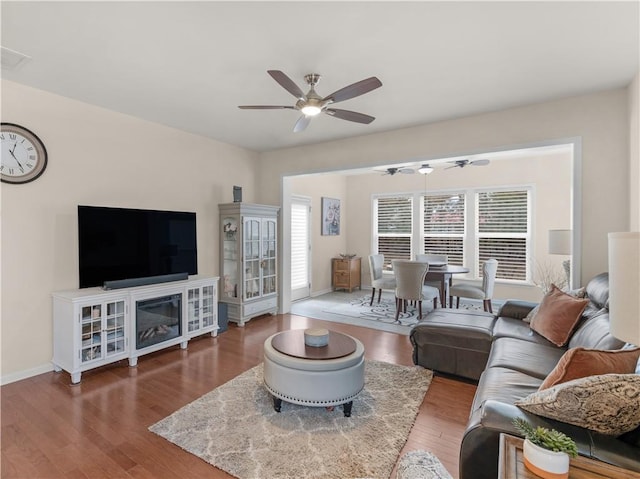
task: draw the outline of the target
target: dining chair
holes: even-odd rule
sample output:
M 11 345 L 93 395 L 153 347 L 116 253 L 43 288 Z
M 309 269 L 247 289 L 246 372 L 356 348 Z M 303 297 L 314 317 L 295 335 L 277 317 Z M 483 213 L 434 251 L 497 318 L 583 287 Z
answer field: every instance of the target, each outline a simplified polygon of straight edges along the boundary
M 433 300 L 434 310 L 437 306 L 437 302 L 439 297 L 439 289 L 424 284 L 424 279 L 429 267 L 428 263 L 424 262 L 405 260 L 392 260 L 392 266 L 394 271 L 396 282 L 396 312 L 395 321 L 398 322 L 400 311 L 406 312 L 406 305 L 407 301 L 416 301 L 418 308 L 418 319 L 422 319 L 422 300 Z
M 383 273 L 384 255 L 382 254 L 375 254 L 373 255 L 369 255 L 369 266 L 371 278 L 372 294 L 370 304 L 372 306 L 376 290 L 378 290 L 378 303 L 380 303 L 382 290 L 395 290 L 396 286 L 396 281 L 394 277 L 384 277 Z
M 431 263 L 435 262 L 440 263 L 444 262 L 446 265 L 448 262 L 448 255 L 436 254 L 432 254 L 428 253 L 426 254 L 416 254 L 415 257 L 416 261 Z M 431 281 L 427 280 L 424 284 L 440 289 L 442 285 L 440 281 Z M 441 301 L 441 306 L 445 308 L 445 306 Z M 446 295 L 445 298 L 440 299 L 446 299 Z
M 450 294 L 449 303 L 451 306 L 454 295 L 457 298 L 456 303 L 456 308 L 459 308 L 460 298 L 461 297 L 483 300 L 483 307 L 484 311 L 492 313 L 492 304 L 491 302 L 493 294 L 495 281 L 498 265 L 497 259 L 489 259 L 484 262 L 483 267 L 482 287 L 480 287 L 466 283 L 453 284 L 450 289 Z

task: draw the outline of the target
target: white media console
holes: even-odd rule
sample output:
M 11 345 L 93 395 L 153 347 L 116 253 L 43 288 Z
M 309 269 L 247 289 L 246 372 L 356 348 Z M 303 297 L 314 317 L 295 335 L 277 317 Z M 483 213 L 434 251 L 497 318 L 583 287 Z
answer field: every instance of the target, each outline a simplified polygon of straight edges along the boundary
M 88 288 L 53 293 L 53 364 L 56 371 L 64 370 L 70 373 L 72 383 L 81 382 L 81 372 L 128 358 L 130 366 L 136 366 L 138 357 L 161 349 L 179 344 L 184 350 L 190 338 L 208 333 L 216 337 L 218 330 L 218 277 L 201 278 L 195 275 L 186 280 L 118 289 Z

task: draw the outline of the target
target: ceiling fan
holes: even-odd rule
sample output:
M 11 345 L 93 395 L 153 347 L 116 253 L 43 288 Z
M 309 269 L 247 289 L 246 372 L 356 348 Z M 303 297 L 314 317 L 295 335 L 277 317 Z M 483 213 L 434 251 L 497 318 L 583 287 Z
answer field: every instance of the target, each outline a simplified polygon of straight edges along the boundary
M 316 93 L 315 88 L 321 77 L 316 73 L 305 75 L 304 79 L 310 88 L 306 95 L 284 72 L 277 70 L 268 70 L 268 74 L 286 90 L 299 100 L 292 106 L 256 105 L 239 106 L 240 109 L 288 109 L 299 110 L 303 115 L 299 118 L 294 127 L 294 132 L 301 132 L 308 126 L 312 118 L 321 112 L 340 119 L 365 124 L 371 123 L 375 118 L 365 114 L 341 109 L 329 108 L 330 105 L 362 95 L 383 85 L 377 77 L 371 77 L 352 84 L 340 89 L 329 95 L 322 97 Z
M 398 173 L 405 174 L 411 174 L 415 173 L 415 170 L 411 168 L 401 167 L 390 167 L 386 169 L 386 171 L 382 174 L 385 175 L 390 175 L 392 176 Z
M 463 168 L 469 165 L 480 166 L 484 166 L 489 164 L 491 160 L 485 159 L 472 160 L 466 159 L 461 160 L 455 160 L 448 163 L 455 163 L 455 164 L 444 169 L 448 169 L 458 167 Z

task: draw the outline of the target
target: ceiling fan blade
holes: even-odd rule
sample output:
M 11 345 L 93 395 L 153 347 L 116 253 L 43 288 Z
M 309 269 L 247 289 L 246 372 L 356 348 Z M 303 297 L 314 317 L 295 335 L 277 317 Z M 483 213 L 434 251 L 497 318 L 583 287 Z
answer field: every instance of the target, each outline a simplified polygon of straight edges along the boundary
M 369 124 L 376 118 L 365 114 L 347 110 L 327 108 L 324 112 L 329 115 L 341 119 L 359 123 Z
M 302 100 L 306 99 L 305 95 L 302 91 L 286 74 L 281 71 L 277 70 L 268 70 L 268 74 L 285 89 L 295 97 Z
M 345 87 L 323 98 L 323 102 L 330 100 L 334 103 L 347 100 L 369 92 L 383 85 L 377 77 L 371 77 Z
M 294 133 L 301 132 L 306 129 L 306 128 L 309 124 L 311 121 L 311 116 L 302 115 L 297 121 L 294 127 Z
M 281 106 L 261 105 L 244 105 L 242 106 L 238 106 L 238 108 L 243 109 L 296 109 L 292 106 Z
M 490 160 L 486 159 L 478 159 L 480 160 L 471 161 L 470 164 L 476 166 L 484 166 L 489 164 L 490 162 Z

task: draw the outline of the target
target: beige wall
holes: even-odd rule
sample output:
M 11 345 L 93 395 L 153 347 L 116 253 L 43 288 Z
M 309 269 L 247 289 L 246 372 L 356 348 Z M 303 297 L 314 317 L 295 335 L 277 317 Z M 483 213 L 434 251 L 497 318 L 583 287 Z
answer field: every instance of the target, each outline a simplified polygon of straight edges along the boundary
M 418 174 L 408 175 L 403 174 L 392 176 L 377 174 L 349 175 L 317 175 L 292 178 L 292 192 L 304 191 L 319 204 L 319 197 L 328 194 L 325 186 L 346 182 L 346 195 L 342 204 L 349 206 L 342 215 L 343 231 L 346 235 L 346 251 L 357 254 L 363 258 L 362 269 L 363 285 L 370 285 L 369 267 L 366 259 L 372 250 L 372 195 L 386 193 L 417 192 L 484 187 L 499 187 L 505 185 L 534 185 L 533 195 L 535 216 L 532 220 L 533 251 L 532 256 L 536 263 L 554 267 L 562 274 L 562 261 L 567 257 L 547 255 L 548 229 L 570 229 L 571 219 L 572 157 L 567 153 L 494 161 L 489 166 L 446 170 L 438 169 L 428 176 Z M 325 239 L 314 234 L 312 295 L 326 291 L 330 259 L 336 251 L 317 248 L 315 241 Z M 499 284 L 496 288 L 495 298 L 514 298 L 540 300 L 542 290 L 535 286 Z M 319 217 L 312 220 L 319 223 Z
M 314 175 L 310 176 L 300 176 L 292 179 L 291 186 L 292 194 L 311 197 L 311 234 L 313 255 L 311 259 L 311 270 L 312 274 L 311 287 L 312 294 L 329 291 L 331 287 L 331 266 L 330 259 L 348 251 L 348 239 L 351 235 L 352 229 L 347 219 L 350 213 L 350 208 L 347 199 L 347 182 L 345 177 L 340 175 Z M 321 201 L 322 197 L 341 199 L 341 224 L 340 235 L 332 236 L 321 236 Z
M 640 231 L 640 112 L 640 73 L 635 76 L 628 89 L 629 101 L 629 159 L 630 211 L 629 220 L 630 224 L 629 231 Z
M 261 200 L 269 203 L 281 201 L 281 192 L 274 185 L 281 185 L 281 176 L 312 171 L 344 170 L 351 167 L 379 165 L 418 159 L 430 159 L 504 149 L 510 147 L 539 144 L 550 140 L 579 137 L 581 141 L 581 179 L 577 185 L 582 191 L 582 215 L 576 219 L 580 236 L 581 283 L 607 269 L 607 232 L 625 230 L 629 220 L 629 156 L 628 93 L 626 88 L 592 94 L 569 98 L 410 128 L 303 147 L 278 150 L 261 154 L 258 173 L 262 179 L 260 194 Z
M 191 211 L 197 212 L 198 268 L 201 275 L 218 275 L 217 204 L 232 201 L 232 185 L 243 185 L 245 201 L 255 201 L 254 173 L 257 154 L 253 152 L 71 100 L 7 81 L 2 81 L 2 121 L 20 124 L 34 131 L 44 141 L 50 162 L 42 177 L 25 185 L 2 185 L 1 195 L 2 219 L 2 339 L 2 381 L 49 370 L 52 356 L 52 329 L 51 296 L 52 291 L 78 288 L 78 276 L 76 206 L 80 204 Z

